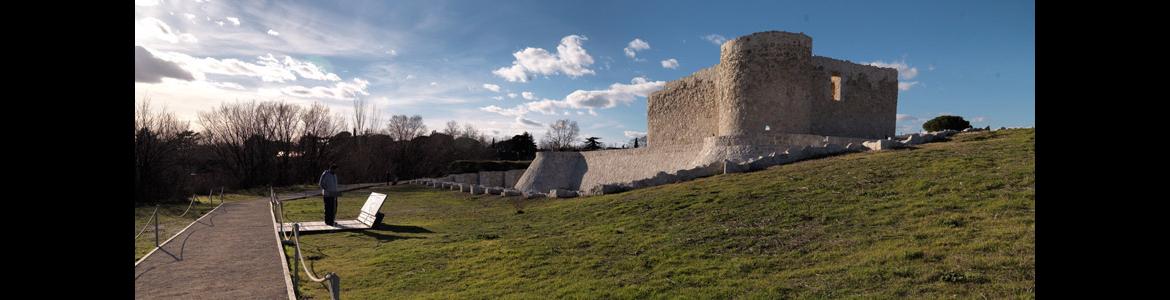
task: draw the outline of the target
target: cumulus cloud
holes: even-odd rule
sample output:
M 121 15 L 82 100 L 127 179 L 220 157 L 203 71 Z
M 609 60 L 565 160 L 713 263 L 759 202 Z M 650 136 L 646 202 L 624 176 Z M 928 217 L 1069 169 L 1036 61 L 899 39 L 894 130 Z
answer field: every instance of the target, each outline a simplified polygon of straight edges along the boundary
M 296 85 L 282 88 L 280 92 L 285 95 L 304 98 L 326 98 L 340 100 L 350 100 L 354 99 L 360 95 L 370 95 L 367 91 L 368 81 L 359 78 L 355 78 L 351 81 L 345 82 L 338 82 L 331 86 L 322 86 L 308 87 Z
M 486 83 L 481 86 L 486 89 L 495 92 L 500 92 L 500 87 L 499 85 L 491 84 L 486 84 Z
M 135 68 L 135 82 L 154 83 L 160 82 L 165 77 L 189 81 L 194 80 L 193 75 L 189 72 L 180 67 L 177 63 L 157 58 L 145 48 L 140 46 L 135 46 Z
M 240 21 L 239 18 L 235 17 L 226 17 L 227 20 L 233 23 L 233 25 L 238 26 L 240 25 Z
M 504 67 L 494 70 L 492 73 L 511 82 L 527 82 L 534 74 L 547 75 L 564 74 L 574 78 L 588 74 L 594 74 L 594 71 L 586 67 L 593 64 L 593 59 L 581 45 L 587 38 L 576 35 L 570 35 L 563 38 L 558 46 L 555 54 L 541 48 L 529 48 L 513 53 L 515 59 L 511 67 Z
M 727 40 L 724 36 L 717 34 L 710 34 L 703 37 L 702 38 L 718 46 L 720 46 Z
M 267 34 L 274 36 L 278 36 L 280 35 L 279 32 L 276 31 L 272 29 L 269 29 L 267 32 Z
M 916 121 L 919 119 L 911 115 L 905 114 L 897 114 L 895 119 L 899 122 L 908 121 Z
M 533 92 L 530 92 L 526 91 L 521 93 L 522 97 L 527 100 L 536 100 L 537 98 Z
M 637 97 L 645 97 L 650 93 L 663 87 L 665 81 L 649 81 L 643 77 L 636 77 L 628 84 L 615 83 L 605 90 L 577 90 L 567 96 L 563 100 L 546 99 L 519 104 L 511 108 L 503 108 L 495 105 L 483 106 L 479 110 L 498 114 L 504 116 L 516 118 L 516 123 L 520 125 L 528 125 L 539 126 L 540 123 L 524 118 L 529 112 L 537 112 L 547 115 L 570 115 L 571 110 L 577 110 L 576 115 L 583 115 L 585 110 L 589 115 L 597 116 L 595 109 L 613 107 L 620 103 L 630 103 Z M 525 99 L 536 98 L 531 92 L 523 92 Z
M 889 68 L 893 68 L 898 71 L 899 83 L 899 90 L 908 90 L 919 83 L 918 81 L 909 81 L 918 75 L 918 69 L 907 64 L 904 59 L 903 60 L 890 62 L 877 61 L 866 63 L 865 64 L 878 67 Z
M 636 38 L 628 43 L 628 46 L 624 50 L 626 56 L 632 59 L 636 59 L 636 52 L 638 51 L 650 49 L 650 45 L 646 42 L 640 39 L 641 38 Z
M 308 79 L 330 81 L 340 81 L 341 79 L 337 74 L 326 72 L 316 65 L 310 62 L 304 61 L 299 61 L 289 56 L 285 56 L 283 63 L 284 67 L 294 72 L 301 77 Z
M 661 61 L 661 64 L 663 68 L 673 69 L 677 69 L 679 65 L 678 61 L 673 58 Z
M 507 96 L 510 98 L 516 98 L 517 96 L 517 94 L 515 93 L 507 93 Z
M 497 100 L 501 100 L 504 98 L 501 96 L 495 96 L 490 98 Z

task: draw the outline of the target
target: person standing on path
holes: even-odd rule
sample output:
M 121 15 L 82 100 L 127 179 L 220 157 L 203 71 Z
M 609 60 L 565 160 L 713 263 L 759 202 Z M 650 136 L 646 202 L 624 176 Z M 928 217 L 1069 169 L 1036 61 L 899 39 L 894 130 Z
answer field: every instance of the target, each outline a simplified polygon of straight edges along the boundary
M 335 173 L 336 169 L 338 168 L 336 164 L 331 164 L 329 168 L 323 172 L 319 180 L 319 185 L 322 190 L 322 195 L 324 199 L 325 223 L 331 226 L 335 225 L 334 221 L 336 212 L 337 199 L 341 194 L 338 187 L 338 179 Z

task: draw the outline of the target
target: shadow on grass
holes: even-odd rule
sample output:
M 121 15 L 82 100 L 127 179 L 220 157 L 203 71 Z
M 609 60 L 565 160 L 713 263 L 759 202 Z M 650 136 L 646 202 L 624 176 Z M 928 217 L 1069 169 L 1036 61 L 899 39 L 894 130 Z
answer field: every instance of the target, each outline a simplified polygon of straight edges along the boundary
M 372 231 L 360 231 L 361 234 L 374 238 L 382 242 L 388 242 L 397 240 L 408 239 L 425 239 L 425 237 L 407 236 L 394 235 L 388 234 L 384 234 Z
M 382 231 L 389 231 L 399 233 L 434 233 L 434 232 L 422 227 L 406 225 L 393 225 L 381 223 L 377 223 L 372 229 Z

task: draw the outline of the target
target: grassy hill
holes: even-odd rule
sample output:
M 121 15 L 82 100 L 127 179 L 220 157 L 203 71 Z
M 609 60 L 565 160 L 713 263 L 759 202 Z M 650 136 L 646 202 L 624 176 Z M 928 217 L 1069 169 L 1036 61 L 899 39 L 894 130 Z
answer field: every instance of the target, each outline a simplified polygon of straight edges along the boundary
M 852 154 L 779 166 L 758 172 L 726 175 L 596 197 L 530 201 L 494 196 L 478 196 L 411 185 L 371 189 L 388 194 L 383 225 L 369 231 L 303 235 L 304 249 L 317 273 L 336 272 L 342 277 L 343 297 L 354 299 L 416 298 L 768 298 L 905 297 L 928 298 L 1035 298 L 1035 153 L 1033 128 L 957 135 L 949 142 L 926 144 L 914 149 Z M 321 220 L 321 200 L 298 200 L 285 205 L 289 220 Z M 339 218 L 354 218 L 370 189 L 346 193 L 339 210 Z M 320 299 L 329 298 L 321 284 L 301 282 L 298 293 Z

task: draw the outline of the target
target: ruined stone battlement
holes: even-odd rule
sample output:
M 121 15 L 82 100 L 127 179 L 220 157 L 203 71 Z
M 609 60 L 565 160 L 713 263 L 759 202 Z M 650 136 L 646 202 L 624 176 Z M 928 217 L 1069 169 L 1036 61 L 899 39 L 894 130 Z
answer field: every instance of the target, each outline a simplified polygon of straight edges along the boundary
M 648 96 L 648 140 L 651 145 L 667 145 L 695 143 L 714 136 L 750 136 L 773 133 L 813 134 L 865 138 L 881 138 L 894 135 L 896 116 L 897 70 L 858 64 L 847 61 L 812 55 L 812 39 L 801 33 L 770 31 L 735 38 L 722 44 L 720 63 L 668 84 L 663 89 Z
M 594 187 L 658 178 L 684 171 L 688 176 L 711 171 L 719 164 L 748 161 L 799 147 L 821 148 L 828 144 L 841 148 L 893 136 L 895 132 L 898 86 L 896 70 L 812 55 L 812 38 L 802 33 L 767 31 L 738 37 L 721 44 L 720 63 L 665 84 L 663 89 L 650 94 L 647 99 L 647 147 L 638 149 L 579 152 L 541 152 L 514 186 L 520 191 L 541 191 L 559 189 L 587 191 Z

